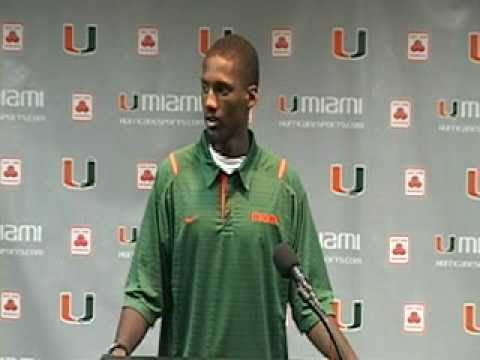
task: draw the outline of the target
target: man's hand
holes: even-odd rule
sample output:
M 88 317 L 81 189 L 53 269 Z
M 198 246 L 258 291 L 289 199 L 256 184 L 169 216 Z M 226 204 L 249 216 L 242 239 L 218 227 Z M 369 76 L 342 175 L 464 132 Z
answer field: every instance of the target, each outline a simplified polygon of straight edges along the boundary
M 111 353 L 110 355 L 118 357 L 125 357 L 127 356 L 127 352 L 124 349 L 120 348 L 115 348 Z
M 308 337 L 312 343 L 323 355 L 332 360 L 339 360 L 339 358 L 334 345 L 327 331 L 320 320 L 308 333 Z M 333 336 L 335 339 L 343 360 L 358 360 L 358 358 L 349 344 L 347 339 L 339 330 L 334 316 L 327 316 L 326 319 L 332 331 Z

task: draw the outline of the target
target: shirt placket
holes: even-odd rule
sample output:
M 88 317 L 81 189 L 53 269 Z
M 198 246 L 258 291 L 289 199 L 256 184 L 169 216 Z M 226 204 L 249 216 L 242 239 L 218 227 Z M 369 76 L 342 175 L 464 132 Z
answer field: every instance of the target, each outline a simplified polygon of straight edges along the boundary
M 229 194 L 229 177 L 225 172 L 221 172 L 219 176 L 219 214 L 221 222 L 226 222 L 227 219 L 230 213 Z

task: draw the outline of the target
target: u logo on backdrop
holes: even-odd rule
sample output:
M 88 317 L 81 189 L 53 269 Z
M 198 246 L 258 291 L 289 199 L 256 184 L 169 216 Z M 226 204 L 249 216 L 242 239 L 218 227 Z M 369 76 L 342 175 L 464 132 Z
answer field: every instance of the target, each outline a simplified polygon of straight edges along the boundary
M 60 295 L 60 310 L 59 312 L 60 320 L 68 324 L 88 324 L 94 321 L 94 315 L 95 293 L 89 292 L 84 293 L 83 298 L 83 314 L 80 316 L 75 316 L 72 314 L 73 302 L 73 297 L 71 292 L 61 292 Z
M 367 55 L 367 29 L 363 28 L 358 28 L 356 32 L 357 33 L 356 42 L 356 51 L 347 51 L 345 48 L 345 32 L 344 28 L 338 27 L 332 30 L 332 53 L 335 58 L 342 60 L 357 60 L 365 58 Z
M 332 302 L 333 310 L 336 315 L 335 320 L 340 330 L 345 332 L 349 332 L 358 331 L 362 328 L 363 322 L 363 300 L 353 300 L 351 306 L 351 312 L 350 317 L 351 321 L 348 323 L 344 322 L 343 317 L 345 311 L 341 300 L 336 299 Z
M 361 195 L 365 192 L 366 182 L 366 166 L 358 164 L 354 166 L 354 173 L 353 186 L 349 188 L 344 187 L 343 174 L 343 165 L 339 164 L 332 164 L 330 168 L 330 189 L 334 194 L 343 196 L 356 197 Z
M 64 52 L 70 55 L 90 55 L 96 53 L 97 41 L 97 25 L 93 24 L 86 25 L 86 38 L 84 42 L 85 46 L 82 48 L 75 46 L 75 26 L 72 24 L 64 24 L 63 29 L 63 48 Z
M 83 181 L 79 182 L 75 180 L 74 169 L 74 158 L 62 158 L 62 183 L 65 188 L 72 190 L 86 190 L 93 189 L 96 185 L 96 160 L 93 158 L 88 158 L 86 161 L 86 173 Z

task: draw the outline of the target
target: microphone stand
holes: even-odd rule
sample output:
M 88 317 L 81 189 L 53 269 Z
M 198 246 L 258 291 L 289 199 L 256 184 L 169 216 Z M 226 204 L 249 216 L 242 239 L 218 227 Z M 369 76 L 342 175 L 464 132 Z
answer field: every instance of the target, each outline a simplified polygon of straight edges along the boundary
M 343 360 L 339 349 L 329 324 L 326 318 L 324 313 L 321 308 L 320 303 L 313 290 L 311 286 L 300 271 L 295 271 L 298 268 L 294 268 L 295 276 L 299 281 L 297 283 L 297 290 L 301 297 L 313 310 L 317 315 L 322 323 L 328 334 L 334 346 L 339 359 L 339 360 Z

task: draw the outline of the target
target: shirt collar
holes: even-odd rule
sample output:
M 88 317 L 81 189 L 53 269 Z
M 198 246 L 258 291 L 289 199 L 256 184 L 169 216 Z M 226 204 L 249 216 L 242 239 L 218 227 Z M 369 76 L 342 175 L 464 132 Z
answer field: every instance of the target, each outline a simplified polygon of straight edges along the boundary
M 208 148 L 209 145 L 206 133 L 203 131 L 200 141 L 196 144 L 198 156 L 199 155 L 201 173 L 207 187 L 211 187 L 214 183 L 221 170 L 215 163 L 211 156 L 210 152 Z M 253 176 L 253 169 L 255 168 L 259 158 L 259 148 L 256 143 L 253 131 L 249 130 L 250 146 L 246 158 L 238 170 L 234 172 L 234 174 L 238 172 L 241 183 L 245 190 L 250 190 L 251 183 Z

